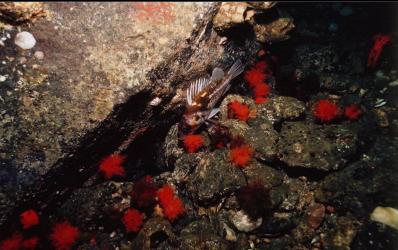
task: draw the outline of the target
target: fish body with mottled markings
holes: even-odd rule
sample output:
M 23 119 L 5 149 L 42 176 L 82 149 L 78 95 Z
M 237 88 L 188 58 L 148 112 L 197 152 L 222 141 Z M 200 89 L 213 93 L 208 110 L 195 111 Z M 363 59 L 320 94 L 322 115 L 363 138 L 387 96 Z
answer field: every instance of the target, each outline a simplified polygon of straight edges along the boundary
M 243 72 L 244 68 L 240 60 L 237 60 L 231 67 L 226 74 L 221 68 L 215 67 L 210 78 L 209 76 L 198 79 L 190 84 L 186 91 L 186 111 L 183 116 L 183 119 L 180 125 L 181 132 L 188 133 L 193 133 L 204 123 L 217 114 L 219 110 L 214 108 L 215 106 L 221 98 L 229 90 L 231 81 Z

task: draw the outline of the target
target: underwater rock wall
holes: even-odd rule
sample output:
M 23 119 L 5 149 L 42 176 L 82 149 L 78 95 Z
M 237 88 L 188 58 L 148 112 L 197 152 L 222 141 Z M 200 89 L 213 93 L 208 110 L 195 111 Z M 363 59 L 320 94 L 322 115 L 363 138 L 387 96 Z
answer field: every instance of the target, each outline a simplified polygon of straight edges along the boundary
M 175 43 L 189 37 L 196 24 L 197 19 L 210 8 L 212 4 L 183 4 L 176 7 L 174 3 L 153 3 L 148 5 L 140 3 L 19 3 L 5 3 L 1 6 L 4 22 L 1 29 L 2 40 L 1 55 L 2 61 L 1 72 L 2 80 L 0 89 L 2 98 L 0 141 L 2 175 L 10 187 L 4 195 L 12 197 L 23 191 L 30 184 L 48 172 L 57 161 L 73 152 L 86 133 L 96 128 L 112 111 L 115 105 L 125 102 L 131 95 L 139 93 L 150 85 L 146 77 L 147 72 L 174 51 Z M 19 30 L 29 31 L 37 42 L 32 49 L 23 50 L 14 43 L 14 39 Z M 12 207 L 11 203 L 3 205 L 7 209 Z M 161 10 L 161 14 L 153 15 L 157 10 Z M 16 179 L 14 183 L 9 183 L 12 178 Z M 11 20 L 18 21 L 17 25 Z

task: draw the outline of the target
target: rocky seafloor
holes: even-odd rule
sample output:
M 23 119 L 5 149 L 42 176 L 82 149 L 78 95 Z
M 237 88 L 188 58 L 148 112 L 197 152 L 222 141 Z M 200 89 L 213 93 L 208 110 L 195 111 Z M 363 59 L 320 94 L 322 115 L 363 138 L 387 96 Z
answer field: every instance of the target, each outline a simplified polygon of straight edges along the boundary
M 398 139 L 397 92 L 398 88 L 397 31 L 392 23 L 391 6 L 372 3 L 361 4 L 325 3 L 278 3 L 277 7 L 286 10 L 294 21 L 294 31 L 282 41 L 269 44 L 265 38 L 259 38 L 263 46 L 260 53 L 247 64 L 246 72 L 257 62 L 271 60 L 273 85 L 265 101 L 256 101 L 244 75 L 233 81 L 233 86 L 220 103 L 220 112 L 214 119 L 225 132 L 221 137 L 237 138 L 253 150 L 245 166 L 236 166 L 231 156 L 233 140 L 227 140 L 221 145 L 214 143 L 213 138 L 221 133 L 210 130 L 213 126 L 203 126 L 196 133 L 204 138 L 203 145 L 193 152 L 188 152 L 178 137 L 178 123 L 171 127 L 154 154 L 154 166 L 148 166 L 148 171 L 143 170 L 141 176 L 129 176 L 129 160 L 122 164 L 127 173 L 125 177 L 116 177 L 109 180 L 95 177 L 73 190 L 68 197 L 48 214 L 40 214 L 40 224 L 24 232 L 24 237 L 39 237 L 38 249 L 51 249 L 52 226 L 64 220 L 79 229 L 79 235 L 70 247 L 74 249 L 335 249 L 398 249 L 398 232 L 393 223 L 388 225 L 370 217 L 376 207 L 398 208 Z M 316 116 L 315 104 L 322 99 L 330 100 L 342 108 L 354 104 L 360 108 L 360 116 L 350 119 L 341 114 L 326 122 Z M 160 188 L 167 184 L 171 186 L 185 209 L 175 217 L 170 218 L 156 195 L 144 188 Z M 384 47 L 376 67 L 370 70 L 367 66 L 368 55 L 374 43 L 373 36 L 378 33 L 392 35 L 392 41 Z M 29 176 L 15 171 L 13 180 L 9 180 L 11 170 L 3 171 L 1 195 L 7 191 L 18 192 L 16 187 L 29 180 Z M 143 217 L 138 229 L 128 232 L 122 217 L 130 207 L 141 212 Z M 251 112 L 241 121 L 230 114 L 229 104 L 234 101 L 246 104 Z M 140 194 L 148 194 L 150 203 L 149 209 L 141 204 L 133 194 L 140 187 Z M 6 195 L 0 203 L 6 210 L 11 198 Z M 142 184 L 143 180 L 153 184 L 146 186 Z M 398 220 L 392 212 L 392 221 Z M 1 122 L 8 123 L 4 116 Z

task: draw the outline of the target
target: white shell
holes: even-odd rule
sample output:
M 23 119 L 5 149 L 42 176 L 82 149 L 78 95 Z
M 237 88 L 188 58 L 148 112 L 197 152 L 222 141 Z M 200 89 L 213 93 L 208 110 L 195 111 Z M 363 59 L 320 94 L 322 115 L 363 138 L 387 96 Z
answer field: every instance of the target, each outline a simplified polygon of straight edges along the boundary
M 238 230 L 244 232 L 249 232 L 257 228 L 261 225 L 263 221 L 261 217 L 255 221 L 252 221 L 247 214 L 246 214 L 241 210 L 231 216 L 230 219 L 231 221 Z
M 36 42 L 36 40 L 32 34 L 28 32 L 24 31 L 17 34 L 14 41 L 16 45 L 23 49 L 28 50 L 26 49 L 31 49 L 35 46 Z
M 370 220 L 385 224 L 398 230 L 398 210 L 394 208 L 390 207 L 383 207 L 377 206 L 374 210 L 370 216 Z
M 387 102 L 383 99 L 377 99 L 375 104 L 374 107 L 380 107 L 384 106 Z

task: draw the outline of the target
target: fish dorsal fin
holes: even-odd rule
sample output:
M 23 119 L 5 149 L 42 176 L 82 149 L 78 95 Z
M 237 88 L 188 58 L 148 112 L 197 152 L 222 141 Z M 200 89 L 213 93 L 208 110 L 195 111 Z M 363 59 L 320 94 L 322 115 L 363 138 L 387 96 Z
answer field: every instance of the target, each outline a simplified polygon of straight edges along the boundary
M 236 77 L 243 72 L 244 68 L 243 63 L 239 60 L 237 60 L 231 67 L 227 74 L 219 86 L 211 93 L 209 98 L 210 100 L 208 107 L 208 108 L 212 109 L 214 106 L 223 95 L 229 90 L 230 86 L 230 82 Z
M 198 79 L 190 84 L 186 91 L 187 103 L 188 105 L 192 105 L 195 98 L 205 87 L 209 85 L 210 81 L 211 82 L 209 77 L 205 77 L 207 78 L 202 78 Z
M 216 82 L 221 80 L 222 78 L 223 80 L 224 75 L 224 71 L 220 68 L 217 67 L 213 69 L 211 78 L 212 82 Z

